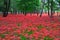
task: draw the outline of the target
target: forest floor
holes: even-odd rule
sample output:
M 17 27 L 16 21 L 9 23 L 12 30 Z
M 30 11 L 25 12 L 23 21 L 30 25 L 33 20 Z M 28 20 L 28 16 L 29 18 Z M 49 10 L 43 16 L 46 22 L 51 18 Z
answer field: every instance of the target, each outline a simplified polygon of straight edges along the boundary
M 33 15 L 28 14 L 25 16 L 22 14 L 16 14 L 18 15 L 12 14 L 10 14 L 6 17 L 4 17 L 0 16 L 0 40 L 60 40 L 60 17 L 55 15 L 57 15 L 56 13 L 53 18 L 50 18 L 47 14 L 43 14 L 41 18 L 38 14 L 38 17 L 37 14 L 31 14 Z

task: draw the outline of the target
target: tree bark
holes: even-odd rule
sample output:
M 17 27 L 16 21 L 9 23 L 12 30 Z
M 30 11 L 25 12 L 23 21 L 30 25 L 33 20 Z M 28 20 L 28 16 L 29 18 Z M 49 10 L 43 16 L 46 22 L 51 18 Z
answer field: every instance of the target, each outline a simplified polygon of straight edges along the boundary
M 53 0 L 51 2 L 51 17 L 53 17 Z
M 44 6 L 44 4 L 45 0 L 40 1 L 42 2 L 41 7 L 41 12 L 40 17 L 41 17 L 43 12 Z
M 48 1 L 48 14 L 50 17 L 49 10 L 49 0 Z
M 4 0 L 4 6 L 3 17 L 5 17 L 9 14 L 8 13 L 10 6 L 10 0 Z

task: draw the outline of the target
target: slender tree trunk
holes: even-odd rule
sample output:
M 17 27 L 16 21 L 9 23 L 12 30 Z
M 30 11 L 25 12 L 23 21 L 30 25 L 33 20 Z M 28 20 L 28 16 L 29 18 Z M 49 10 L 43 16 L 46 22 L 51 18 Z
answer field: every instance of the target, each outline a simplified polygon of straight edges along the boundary
M 41 12 L 40 17 L 41 17 L 43 12 L 44 6 L 44 4 L 45 0 L 40 1 L 42 2 L 41 7 Z
M 10 6 L 10 0 L 4 0 L 4 6 L 3 17 L 5 17 L 9 14 L 8 13 Z
M 51 17 L 53 17 L 53 0 L 51 2 Z
M 50 17 L 49 10 L 49 0 L 48 1 L 48 14 Z
M 43 10 L 42 8 L 41 12 L 40 17 L 42 16 Z

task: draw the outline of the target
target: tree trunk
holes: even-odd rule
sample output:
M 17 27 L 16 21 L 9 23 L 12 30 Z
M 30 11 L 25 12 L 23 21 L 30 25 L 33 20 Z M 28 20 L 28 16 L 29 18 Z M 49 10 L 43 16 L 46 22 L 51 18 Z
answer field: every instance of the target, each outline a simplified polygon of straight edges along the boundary
M 6 17 L 8 15 L 8 11 L 10 7 L 10 0 L 4 0 L 4 6 L 3 17 Z
M 53 17 L 53 0 L 51 2 L 51 17 Z
M 50 17 L 49 10 L 49 0 L 48 1 L 48 14 Z
M 44 6 L 44 4 L 45 0 L 40 1 L 42 2 L 41 7 L 41 12 L 40 17 L 41 17 L 43 12 Z

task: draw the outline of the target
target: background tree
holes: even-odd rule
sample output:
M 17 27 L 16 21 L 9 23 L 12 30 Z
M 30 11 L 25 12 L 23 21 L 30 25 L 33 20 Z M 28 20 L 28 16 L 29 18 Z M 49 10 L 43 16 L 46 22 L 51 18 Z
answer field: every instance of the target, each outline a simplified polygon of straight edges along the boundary
M 5 0 L 0 0 L 0 12 L 2 12 L 3 8 L 3 1 Z
M 35 12 L 35 11 L 40 9 L 40 5 L 39 0 L 20 0 L 18 4 L 18 9 L 21 9 L 19 10 L 25 14 L 29 12 L 31 13 Z
M 44 9 L 45 10 L 48 11 L 48 15 L 50 15 L 51 16 L 51 13 L 53 13 L 52 15 L 54 14 L 55 11 L 60 12 L 60 0 L 53 0 L 53 1 L 52 0 L 9 0 L 7 1 L 7 0 L 0 0 L 0 12 L 1 12 L 5 10 L 5 11 L 8 11 L 9 10 L 9 12 L 12 12 L 13 14 L 18 12 L 23 12 L 25 14 L 29 12 L 29 13 L 37 13 L 38 14 L 38 13 L 41 13 L 42 14 Z M 5 5 L 9 5 L 7 7 L 5 6 L 4 2 L 6 1 L 8 4 Z M 50 11 L 51 13 L 49 13 Z M 5 15 L 6 13 L 4 13 Z M 51 3 L 52 3 L 52 6 Z M 53 10 L 50 9 L 53 9 Z M 54 7 L 52 8 L 52 7 Z M 11 8 L 9 9 L 9 8 Z M 46 2 L 46 3 L 45 3 Z M 11 4 L 11 5 L 10 4 Z M 7 9 L 6 8 L 7 8 Z M 6 10 L 5 9 L 6 9 Z M 52 12 L 51 12 L 52 11 Z
M 4 8 L 3 13 L 3 17 L 5 17 L 9 14 L 8 13 L 10 6 L 10 0 L 4 0 Z

